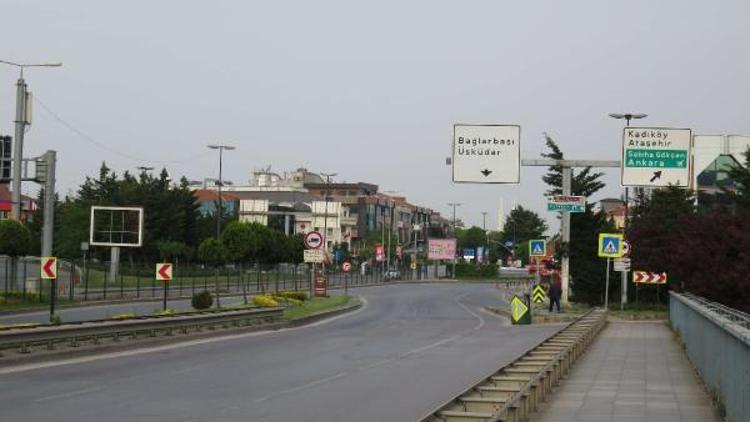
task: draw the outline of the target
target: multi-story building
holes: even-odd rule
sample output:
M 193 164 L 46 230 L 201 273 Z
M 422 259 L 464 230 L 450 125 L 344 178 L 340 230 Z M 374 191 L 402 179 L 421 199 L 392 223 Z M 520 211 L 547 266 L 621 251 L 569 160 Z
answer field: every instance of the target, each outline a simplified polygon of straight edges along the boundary
M 429 209 L 408 203 L 405 197 L 388 195 L 378 192 L 378 186 L 370 183 L 346 183 L 336 182 L 328 183 L 319 175 L 302 168 L 282 175 L 266 169 L 254 172 L 250 185 L 225 185 L 223 191 L 238 199 L 238 212 L 240 221 L 254 221 L 290 234 L 308 232 L 312 230 L 325 232 L 328 244 L 346 243 L 356 252 L 364 243 L 365 236 L 391 233 L 391 242 L 404 245 L 413 241 L 415 223 L 420 227 L 418 238 L 420 242 L 425 238 L 434 218 L 440 215 Z M 205 188 L 216 189 L 205 184 Z

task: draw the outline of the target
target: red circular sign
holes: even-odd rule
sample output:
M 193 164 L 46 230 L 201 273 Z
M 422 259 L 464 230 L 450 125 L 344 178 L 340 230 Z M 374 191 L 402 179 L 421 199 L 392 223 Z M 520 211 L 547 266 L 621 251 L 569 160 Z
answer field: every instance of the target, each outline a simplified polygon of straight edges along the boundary
M 304 241 L 305 245 L 308 249 L 316 249 L 320 248 L 323 244 L 323 236 L 319 232 L 315 231 L 311 231 L 305 235 Z
M 344 262 L 342 265 L 342 270 L 345 272 L 349 272 L 351 269 L 351 263 L 347 262 Z

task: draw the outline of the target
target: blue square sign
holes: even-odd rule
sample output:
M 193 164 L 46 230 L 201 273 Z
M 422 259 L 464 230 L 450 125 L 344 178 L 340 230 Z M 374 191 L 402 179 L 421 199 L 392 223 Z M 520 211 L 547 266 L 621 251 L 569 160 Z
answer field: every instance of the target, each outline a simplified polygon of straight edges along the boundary
M 539 239 L 535 240 L 529 240 L 529 257 L 541 257 L 546 256 L 546 241 L 543 239 Z

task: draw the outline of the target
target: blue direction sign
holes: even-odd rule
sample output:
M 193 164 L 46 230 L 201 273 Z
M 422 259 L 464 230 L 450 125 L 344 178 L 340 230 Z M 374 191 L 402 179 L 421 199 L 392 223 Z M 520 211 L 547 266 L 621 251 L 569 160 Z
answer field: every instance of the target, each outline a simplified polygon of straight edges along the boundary
M 546 241 L 543 239 L 539 239 L 535 240 L 529 240 L 529 256 L 534 257 L 541 257 L 546 256 Z
M 599 233 L 598 255 L 599 257 L 608 258 L 620 258 L 623 254 L 623 234 Z

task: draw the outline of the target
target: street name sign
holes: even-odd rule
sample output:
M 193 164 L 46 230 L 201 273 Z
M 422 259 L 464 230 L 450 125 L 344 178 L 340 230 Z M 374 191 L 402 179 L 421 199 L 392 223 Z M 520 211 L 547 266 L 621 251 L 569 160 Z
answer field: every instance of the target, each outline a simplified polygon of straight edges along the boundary
M 541 257 L 546 256 L 546 241 L 543 239 L 538 239 L 534 240 L 529 240 L 529 257 Z
M 599 233 L 598 252 L 598 256 L 605 258 L 619 258 L 622 256 L 623 234 Z
M 546 292 L 543 286 L 541 285 L 536 285 L 533 290 L 532 294 L 532 298 L 535 303 L 543 303 L 545 302 L 547 297 Z
M 454 130 L 452 168 L 453 172 L 453 182 L 461 183 L 520 184 L 520 125 L 490 125 L 454 124 Z
M 668 128 L 626 127 L 623 133 L 622 186 L 666 186 L 671 185 L 685 187 L 689 186 L 691 170 L 692 134 L 691 129 Z
M 547 197 L 547 211 L 559 212 L 580 213 L 585 212 L 586 204 L 586 196 L 575 196 L 556 195 Z
M 322 234 L 316 231 L 311 231 L 306 234 L 304 238 L 304 243 L 307 249 L 316 249 L 320 248 L 323 244 L 323 238 Z
M 41 279 L 57 279 L 57 257 L 42 257 L 40 264 L 41 275 Z
M 156 272 L 155 277 L 157 281 L 171 281 L 173 277 L 173 265 L 170 263 L 156 263 Z
M 633 283 L 650 284 L 667 284 L 667 273 L 655 273 L 643 271 L 633 271 Z

